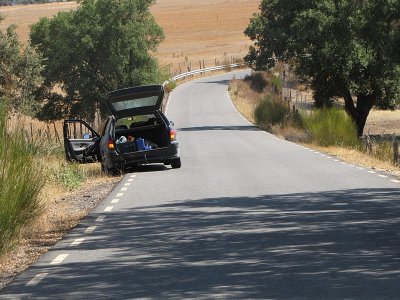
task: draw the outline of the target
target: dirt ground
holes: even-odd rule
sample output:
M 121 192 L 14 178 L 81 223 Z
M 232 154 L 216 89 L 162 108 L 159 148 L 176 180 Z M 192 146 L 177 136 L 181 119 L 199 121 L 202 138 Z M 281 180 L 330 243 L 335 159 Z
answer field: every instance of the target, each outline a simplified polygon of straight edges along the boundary
M 375 135 L 392 134 L 399 136 L 400 134 L 400 110 L 388 111 L 372 110 L 369 115 L 364 131 L 365 134 Z
M 246 55 L 251 42 L 243 33 L 252 15 L 258 10 L 260 0 L 205 0 L 201 1 L 185 0 L 157 0 L 155 5 L 151 6 L 151 11 L 159 24 L 163 27 L 166 38 L 159 47 L 158 56 L 162 65 L 171 65 L 171 73 L 185 72 L 187 65 L 192 64 L 192 69 L 199 69 L 199 61 L 204 61 L 205 66 L 212 66 L 216 63 L 223 64 L 225 59 L 240 59 Z M 29 37 L 29 26 L 38 21 L 40 17 L 51 17 L 59 11 L 68 11 L 77 8 L 76 2 L 67 2 L 65 3 L 55 3 L 19 6 L 0 7 L 0 12 L 6 15 L 5 21 L 0 24 L 0 30 L 4 30 L 9 24 L 18 24 L 17 31 L 22 41 L 27 41 Z

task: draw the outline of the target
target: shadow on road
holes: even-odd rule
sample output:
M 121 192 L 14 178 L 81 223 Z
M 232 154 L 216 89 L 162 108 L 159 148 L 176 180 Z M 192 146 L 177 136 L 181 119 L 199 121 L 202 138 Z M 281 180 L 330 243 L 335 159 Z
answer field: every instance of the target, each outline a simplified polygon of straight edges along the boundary
M 231 81 L 230 79 L 226 80 L 221 80 L 205 81 L 198 81 L 194 83 L 196 84 L 218 84 L 220 85 L 229 86 L 229 85 Z
M 93 239 L 80 245 L 78 250 L 89 255 L 91 250 L 108 249 L 109 253 L 96 262 L 68 263 L 57 268 L 41 287 L 33 288 L 32 296 L 39 292 L 61 296 L 72 295 L 78 291 L 95 298 L 106 295 L 112 298 L 147 297 L 162 298 L 213 297 L 232 298 L 317 299 L 396 299 L 400 293 L 400 240 L 399 236 L 400 220 L 400 189 L 357 189 L 353 190 L 313 193 L 191 200 L 157 206 L 146 206 L 109 214 L 101 229 L 95 232 Z
M 243 125 L 245 126 L 203 126 L 195 127 L 179 128 L 178 131 L 186 131 L 190 132 L 197 131 L 260 131 L 259 127 L 253 126 L 249 126 Z
M 163 164 L 149 164 L 147 165 L 143 165 L 131 167 L 126 169 L 125 172 L 126 173 L 138 173 L 153 172 L 166 171 L 170 169 Z

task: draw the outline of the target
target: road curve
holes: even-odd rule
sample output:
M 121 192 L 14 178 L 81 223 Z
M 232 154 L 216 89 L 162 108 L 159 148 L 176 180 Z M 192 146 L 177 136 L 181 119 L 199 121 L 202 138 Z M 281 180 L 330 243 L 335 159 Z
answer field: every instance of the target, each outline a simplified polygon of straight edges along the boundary
M 148 166 L 127 174 L 104 201 L 75 229 L 9 286 L 0 292 L 0 298 L 145 298 L 189 298 L 336 299 L 396 299 L 400 293 L 400 183 L 384 174 L 342 162 L 334 158 L 277 138 L 247 123 L 235 110 L 226 91 L 231 76 L 242 77 L 247 73 L 242 71 L 234 73 L 204 78 L 178 86 L 172 95 L 167 114 L 175 124 L 181 144 L 182 169 L 172 169 L 161 166 Z

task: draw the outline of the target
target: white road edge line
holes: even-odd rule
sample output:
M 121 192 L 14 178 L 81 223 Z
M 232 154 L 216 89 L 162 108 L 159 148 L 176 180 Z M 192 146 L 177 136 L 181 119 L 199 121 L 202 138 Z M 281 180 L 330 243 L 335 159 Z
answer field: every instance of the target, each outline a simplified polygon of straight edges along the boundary
M 108 212 L 112 211 L 113 207 L 114 206 L 107 206 L 104 210 L 104 212 Z
M 167 102 L 167 104 L 165 109 L 165 113 L 166 115 L 169 107 L 169 105 L 170 101 L 172 92 L 168 95 Z
M 40 273 L 38 274 L 25 285 L 27 286 L 35 286 L 41 282 L 48 274 L 49 273 Z
M 400 181 L 398 180 L 390 180 L 395 183 L 400 183 Z
M 54 260 L 49 263 L 53 265 L 55 264 L 59 264 L 63 262 L 69 255 L 70 254 L 61 254 L 57 256 Z
M 70 245 L 71 246 L 76 246 L 81 244 L 85 239 L 86 238 L 78 238 L 74 240 Z
M 368 173 L 372 174 L 376 174 L 376 172 L 374 171 L 368 171 Z
M 98 227 L 96 226 L 89 226 L 84 232 L 85 234 L 89 234 L 93 232 L 94 232 L 94 230 Z
M 100 222 L 104 221 L 105 217 L 106 216 L 98 216 L 96 220 L 94 221 L 96 222 Z
M 226 91 L 227 96 L 232 106 L 238 115 L 248 124 L 252 126 L 256 126 L 253 124 L 242 115 L 237 109 L 233 103 L 233 102 L 230 96 L 229 91 Z

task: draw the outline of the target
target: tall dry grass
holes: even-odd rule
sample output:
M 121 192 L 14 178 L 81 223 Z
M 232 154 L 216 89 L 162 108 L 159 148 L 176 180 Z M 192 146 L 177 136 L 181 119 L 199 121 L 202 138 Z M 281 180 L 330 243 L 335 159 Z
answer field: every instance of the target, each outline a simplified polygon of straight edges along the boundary
M 44 170 L 40 164 L 35 160 L 34 155 L 33 146 L 26 140 L 22 129 L 18 128 L 11 132 L 7 129 L 8 121 L 7 107 L 2 103 L 0 106 L 0 209 L 0 253 L 2 253 L 10 248 L 17 239 L 22 228 L 34 220 L 41 213 L 41 207 L 39 199 L 39 195 L 45 183 L 45 175 Z
M 356 127 L 351 118 L 341 109 L 333 107 L 334 108 L 327 108 L 315 110 L 309 115 L 304 115 L 303 118 L 305 126 L 310 133 L 311 139 L 312 142 L 320 146 L 331 146 L 350 147 L 352 148 L 360 146 L 360 140 L 358 139 Z

